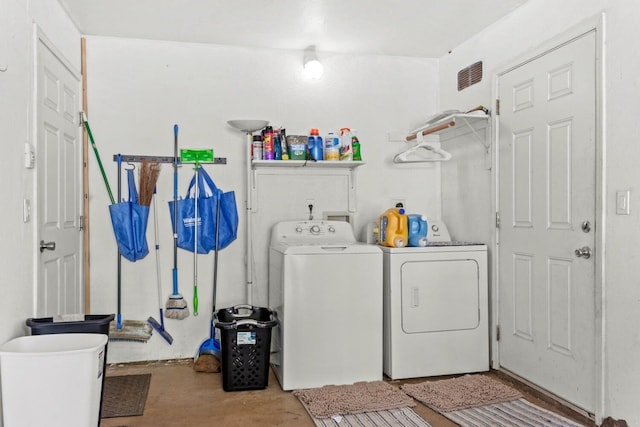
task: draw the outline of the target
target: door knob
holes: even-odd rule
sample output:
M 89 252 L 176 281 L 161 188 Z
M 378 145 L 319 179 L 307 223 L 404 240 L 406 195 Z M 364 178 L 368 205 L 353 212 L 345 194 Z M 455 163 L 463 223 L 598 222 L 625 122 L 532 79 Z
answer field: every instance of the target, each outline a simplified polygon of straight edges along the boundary
M 45 250 L 55 250 L 56 245 L 55 242 L 45 242 L 43 239 L 42 241 L 41 239 L 39 248 L 41 253 Z
M 584 246 L 584 247 L 576 249 L 575 251 L 575 255 L 578 257 L 582 257 L 586 259 L 589 259 L 591 255 L 591 250 L 588 246 Z

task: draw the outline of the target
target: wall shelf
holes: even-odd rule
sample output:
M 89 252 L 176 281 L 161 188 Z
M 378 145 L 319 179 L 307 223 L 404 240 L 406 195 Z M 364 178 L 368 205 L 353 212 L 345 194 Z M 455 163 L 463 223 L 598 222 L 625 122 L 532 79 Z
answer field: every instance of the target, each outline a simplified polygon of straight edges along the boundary
M 485 132 L 480 135 L 479 131 L 486 129 L 489 121 L 489 114 L 466 113 L 454 113 L 441 117 L 436 121 L 427 124 L 412 131 L 406 138 L 407 142 L 418 138 L 418 134 L 422 134 L 422 136 L 431 135 L 439 135 L 441 142 L 461 136 L 466 134 L 473 133 L 477 140 L 488 150 L 490 146 L 487 140 Z
M 251 163 L 253 168 L 275 168 L 279 167 L 286 168 L 301 168 L 305 167 L 310 168 L 347 169 L 354 169 L 364 165 L 366 163 L 361 161 L 321 161 L 299 160 L 253 160 Z

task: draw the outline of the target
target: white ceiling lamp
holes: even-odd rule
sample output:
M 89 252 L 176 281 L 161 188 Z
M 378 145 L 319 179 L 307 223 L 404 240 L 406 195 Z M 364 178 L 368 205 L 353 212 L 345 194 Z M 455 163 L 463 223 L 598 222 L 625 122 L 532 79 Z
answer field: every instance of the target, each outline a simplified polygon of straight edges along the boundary
M 303 63 L 304 73 L 306 77 L 313 79 L 317 79 L 321 77 L 324 72 L 324 68 L 322 64 L 318 59 L 315 46 L 310 46 L 305 49 L 303 59 Z

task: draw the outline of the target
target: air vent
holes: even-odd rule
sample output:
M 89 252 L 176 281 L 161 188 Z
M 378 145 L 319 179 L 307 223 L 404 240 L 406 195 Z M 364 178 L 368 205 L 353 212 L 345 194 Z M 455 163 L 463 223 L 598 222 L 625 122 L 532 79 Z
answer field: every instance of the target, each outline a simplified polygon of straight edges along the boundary
M 458 92 L 468 87 L 481 81 L 483 74 L 483 70 L 482 61 L 480 61 L 475 63 L 470 66 L 463 69 L 458 72 Z

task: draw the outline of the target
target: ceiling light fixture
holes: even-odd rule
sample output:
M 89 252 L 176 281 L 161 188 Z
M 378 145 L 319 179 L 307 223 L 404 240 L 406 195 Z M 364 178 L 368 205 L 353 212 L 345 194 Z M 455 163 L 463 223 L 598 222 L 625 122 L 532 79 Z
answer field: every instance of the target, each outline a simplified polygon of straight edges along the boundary
M 305 49 L 303 58 L 303 62 L 304 74 L 308 77 L 312 79 L 317 79 L 321 77 L 324 72 L 324 68 L 322 64 L 318 59 L 315 46 L 310 46 Z

